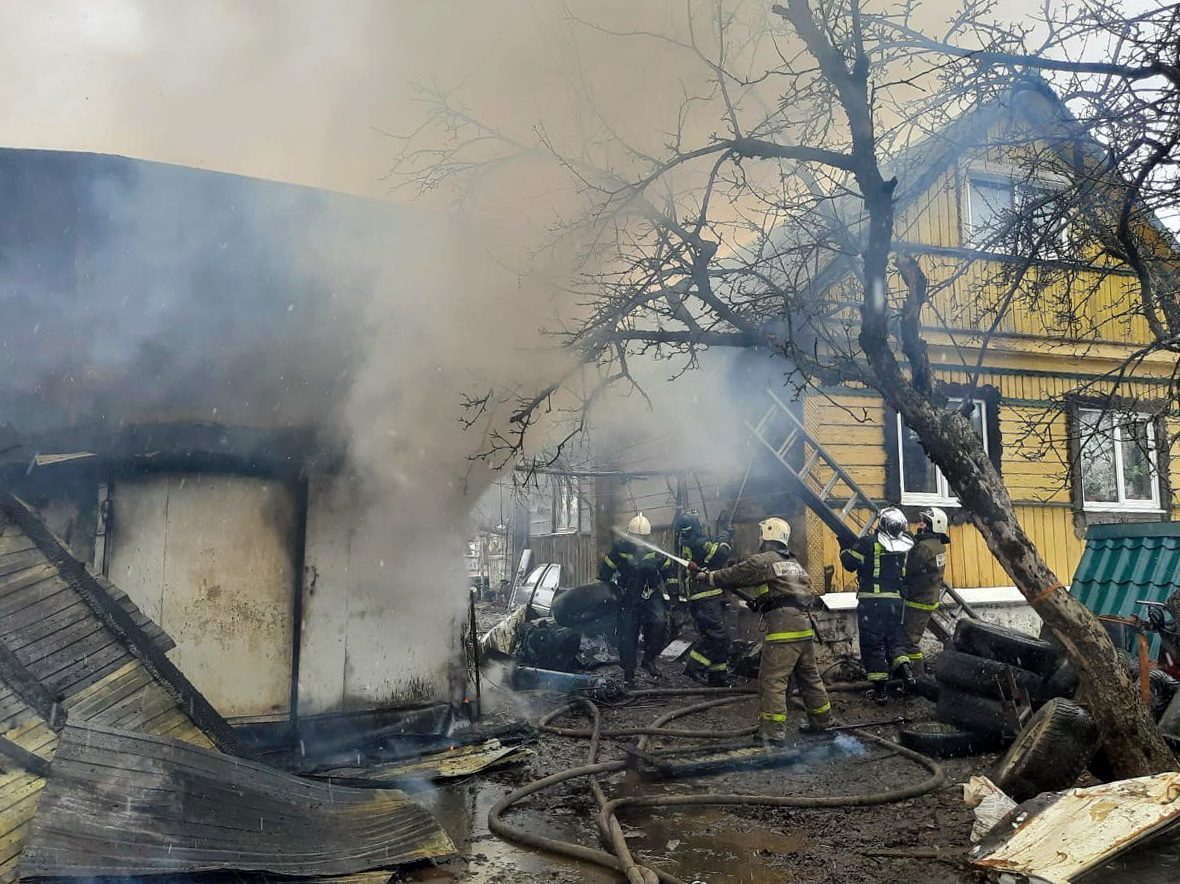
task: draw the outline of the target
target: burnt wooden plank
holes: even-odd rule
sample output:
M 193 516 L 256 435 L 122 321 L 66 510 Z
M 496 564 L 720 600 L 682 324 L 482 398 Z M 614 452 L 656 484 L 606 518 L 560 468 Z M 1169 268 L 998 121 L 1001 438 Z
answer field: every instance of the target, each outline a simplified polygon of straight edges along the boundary
M 19 727 L 34 719 L 40 720 L 34 711 L 25 704 L 21 703 L 18 707 L 6 707 L 0 714 L 0 732 L 5 732 Z
M 54 565 L 47 561 L 40 563 L 9 574 L 0 579 L 0 596 L 6 596 L 23 588 L 51 577 L 57 576 L 58 572 Z
M 145 689 L 125 699 L 122 703 L 111 706 L 93 720 L 97 723 L 125 730 L 141 731 L 151 733 L 150 722 L 159 717 L 172 712 L 178 712 L 175 702 L 164 691 Z
M 0 862 L 6 862 L 17 858 L 23 846 L 29 825 L 36 810 L 37 803 L 45 782 L 42 778 L 35 778 L 29 775 L 29 788 L 25 789 L 21 799 L 8 807 L 2 812 L 5 819 L 11 820 L 12 825 L 0 838 Z
M 75 603 L 42 617 L 15 624 L 6 622 L 0 633 L 13 652 L 18 652 L 27 646 L 43 639 L 62 629 L 92 617 L 87 607 L 79 599 Z
M 9 621 L 22 616 L 26 621 L 30 618 L 36 619 L 48 613 L 63 609 L 77 601 L 76 595 L 71 592 L 67 584 L 59 576 L 55 575 L 0 599 L 0 627 L 8 628 Z
M 194 727 L 189 719 L 179 709 L 172 708 L 140 725 L 135 729 L 146 734 L 158 736 L 166 736 L 183 740 L 187 742 L 193 742 L 193 734 L 200 734 L 199 730 Z M 206 737 L 197 741 L 197 745 L 212 747 Z
M 86 617 L 66 625 L 36 641 L 25 644 L 19 651 L 14 651 L 26 666 L 37 671 L 39 662 L 64 654 L 76 656 L 115 642 L 114 636 L 92 617 Z
M 21 876 L 157 874 L 236 869 L 302 876 L 353 873 L 446 855 L 454 849 L 434 818 L 394 790 L 358 790 L 306 781 L 259 764 L 166 738 L 71 724 L 63 731 L 51 773 L 27 839 L 21 862 Z
M 0 555 L 0 578 L 44 562 L 44 556 L 35 548 L 30 541 L 30 549 Z
M 27 822 L 35 811 L 37 798 L 45 783 L 45 778 L 24 768 L 20 768 L 22 774 L 20 778 L 12 782 L 0 795 L 0 820 L 4 820 L 4 828 L 11 832 Z
M 23 786 L 30 778 L 35 778 L 27 769 L 15 764 L 10 764 L 6 762 L 3 771 L 0 775 L 0 834 L 6 831 L 5 827 L 10 819 L 3 814 L 3 808 L 9 806 L 15 800 L 14 796 L 18 796 Z M 50 762 L 55 743 L 55 737 L 43 745 L 24 745 L 23 748 L 45 759 Z
M 54 729 L 58 729 L 64 724 L 65 716 L 64 711 L 58 703 L 56 695 L 45 687 L 34 671 L 30 669 L 22 659 L 8 647 L 6 642 L 0 641 L 0 679 L 10 691 L 16 695 Z
M 0 692 L 0 733 L 4 733 L 16 726 L 20 722 L 36 715 L 35 711 L 17 695 L 6 689 Z
M 42 682 L 51 693 L 67 696 L 91 684 L 114 671 L 126 662 L 127 654 L 123 647 L 115 641 L 91 654 L 75 659 L 67 658 L 68 664 L 57 671 L 42 676 Z M 54 660 L 45 662 L 55 666 L 61 661 Z
M 124 647 L 141 662 L 162 686 L 173 696 L 177 703 L 214 741 L 223 751 L 240 752 L 241 748 L 237 735 L 226 721 L 175 665 L 136 621 L 101 585 L 79 561 L 73 558 L 61 543 L 21 501 L 9 494 L 0 496 L 0 511 L 33 541 L 57 569 L 60 576 L 77 592 Z
M 175 643 L 171 636 L 160 626 L 143 613 L 127 594 L 101 574 L 93 574 L 94 578 L 99 585 L 114 598 L 131 614 L 134 621 L 140 625 L 158 647 L 165 652 L 175 648 Z
M 145 728 L 144 732 L 176 739 L 206 748 L 214 748 L 211 740 L 186 717 L 179 714 L 179 718 L 172 718 L 154 723 L 150 729 Z
M 17 744 L 5 738 L 0 735 L 0 752 L 8 761 L 13 762 L 36 776 L 44 777 L 48 775 L 50 762 L 40 757 Z
M 5 533 L 0 534 L 0 555 L 5 555 L 35 549 L 36 545 L 30 538 L 15 525 L 9 525 Z
M 69 696 L 65 701 L 68 714 L 81 723 L 91 719 L 110 706 L 118 703 L 124 698 L 141 690 L 151 681 L 150 677 L 137 661 L 129 661 L 105 679 Z

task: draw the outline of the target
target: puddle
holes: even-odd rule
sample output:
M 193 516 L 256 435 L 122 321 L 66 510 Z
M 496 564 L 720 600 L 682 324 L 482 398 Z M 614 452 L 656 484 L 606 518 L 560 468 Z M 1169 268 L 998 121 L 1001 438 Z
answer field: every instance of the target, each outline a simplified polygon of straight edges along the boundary
M 780 884 L 804 881 L 791 870 L 793 856 L 813 854 L 818 847 L 802 834 L 778 831 L 752 819 L 734 816 L 722 807 L 702 807 L 681 811 L 666 809 L 628 812 L 622 820 L 630 847 L 636 855 L 688 881 L 703 881 L 712 884 Z M 487 812 L 511 787 L 474 778 L 417 794 L 416 798 L 433 812 L 455 842 L 461 857 L 435 867 L 401 871 L 394 881 L 500 884 L 516 881 L 544 881 L 548 884 L 614 884 L 622 879 L 615 874 L 590 865 L 578 864 L 505 842 L 487 831 Z M 543 803 L 515 817 L 534 832 L 597 847 L 586 831 L 590 810 L 584 801 L 575 806 Z M 866 752 L 860 742 L 851 739 L 808 745 L 802 755 L 808 768 Z M 695 791 L 706 780 L 693 783 L 640 781 L 632 772 L 615 781 L 612 793 L 623 794 Z M 758 789 L 749 783 L 744 792 Z
M 432 812 L 454 842 L 461 856 L 436 866 L 401 871 L 392 880 L 410 882 L 463 882 L 467 884 L 499 884 L 514 880 L 517 875 L 543 875 L 553 884 L 562 884 L 585 881 L 589 884 L 616 884 L 620 879 L 613 873 L 594 866 L 549 856 L 540 852 L 502 840 L 487 829 L 487 815 L 492 806 L 514 788 L 473 778 L 414 795 L 413 797 Z M 538 822 L 535 816 L 529 820 L 529 829 L 537 834 L 592 844 L 559 825 Z M 556 814 L 562 818 L 574 819 L 574 812 Z

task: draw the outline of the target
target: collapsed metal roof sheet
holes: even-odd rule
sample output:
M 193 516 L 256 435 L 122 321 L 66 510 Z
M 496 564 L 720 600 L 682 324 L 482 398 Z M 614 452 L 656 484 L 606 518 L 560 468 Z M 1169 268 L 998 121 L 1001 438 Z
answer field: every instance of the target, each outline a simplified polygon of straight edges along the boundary
M 63 730 L 37 814 L 30 829 L 20 866 L 21 876 L 115 876 L 194 872 L 228 869 L 265 871 L 300 877 L 347 874 L 451 855 L 455 847 L 431 815 L 395 789 L 354 789 L 300 778 L 268 767 L 175 740 L 95 726 L 68 725 Z
M 1071 593 L 1095 613 L 1125 616 L 1135 613 L 1137 600 L 1163 601 L 1180 586 L 1180 523 L 1170 522 L 1095 525 L 1087 530 L 1085 550 L 1071 583 Z

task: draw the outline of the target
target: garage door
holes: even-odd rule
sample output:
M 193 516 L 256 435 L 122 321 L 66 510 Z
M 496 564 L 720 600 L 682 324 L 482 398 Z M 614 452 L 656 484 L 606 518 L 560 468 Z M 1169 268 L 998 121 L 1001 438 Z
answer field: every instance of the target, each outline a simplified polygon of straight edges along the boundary
M 169 656 L 224 716 L 276 716 L 288 712 L 291 668 L 295 499 L 286 484 L 256 477 L 186 474 L 160 474 L 116 482 L 113 493 L 114 514 L 109 577 L 174 638 L 177 646 Z

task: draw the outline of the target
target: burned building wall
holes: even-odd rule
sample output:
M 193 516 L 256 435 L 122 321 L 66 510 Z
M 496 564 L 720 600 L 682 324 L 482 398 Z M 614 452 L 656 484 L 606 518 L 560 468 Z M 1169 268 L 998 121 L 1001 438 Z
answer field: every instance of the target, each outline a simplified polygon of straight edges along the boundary
M 285 717 L 289 711 L 294 624 L 292 599 L 295 585 L 296 500 L 289 482 L 255 476 L 200 473 L 162 473 L 122 479 L 114 484 L 112 500 L 117 518 L 112 536 L 108 577 L 127 592 L 140 608 L 174 638 L 173 660 L 225 717 Z

